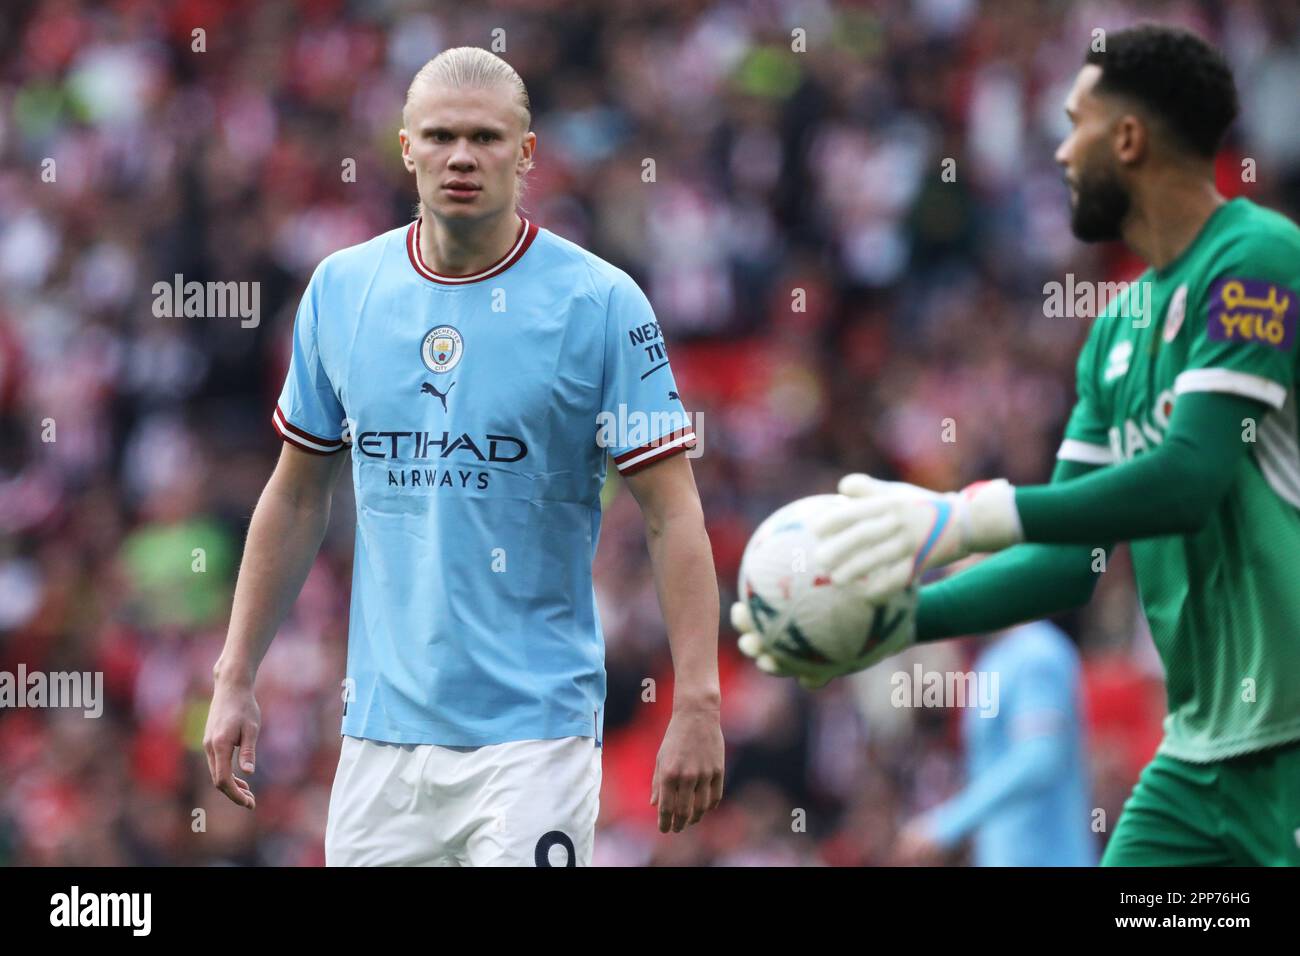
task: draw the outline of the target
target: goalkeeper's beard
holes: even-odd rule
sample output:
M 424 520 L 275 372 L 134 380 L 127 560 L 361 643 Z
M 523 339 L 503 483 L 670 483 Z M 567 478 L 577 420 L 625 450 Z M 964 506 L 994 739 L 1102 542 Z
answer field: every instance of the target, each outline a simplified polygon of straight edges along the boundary
M 1076 237 L 1085 242 L 1118 241 L 1122 236 L 1122 224 L 1129 211 L 1131 198 L 1123 183 L 1113 170 L 1103 169 L 1090 172 L 1081 172 L 1078 181 L 1075 204 L 1072 209 L 1071 228 Z

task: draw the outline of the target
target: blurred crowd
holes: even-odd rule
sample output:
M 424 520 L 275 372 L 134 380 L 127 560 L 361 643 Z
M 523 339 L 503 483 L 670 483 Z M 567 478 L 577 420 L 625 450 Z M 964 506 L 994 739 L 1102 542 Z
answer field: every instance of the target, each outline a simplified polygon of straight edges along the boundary
M 107 705 L 98 720 L 63 710 L 0 709 L 0 864 L 322 864 L 325 814 L 338 751 L 354 519 L 346 480 L 321 555 L 261 668 L 256 814 L 240 810 L 211 788 L 200 742 L 248 517 L 281 449 L 269 419 L 285 373 L 293 314 L 311 271 L 324 255 L 409 221 L 416 191 L 399 160 L 400 105 L 412 74 L 443 47 L 499 42 L 529 87 L 539 144 L 524 214 L 625 269 L 646 289 L 665 331 L 684 402 L 702 417 L 703 452 L 695 463 L 726 610 L 746 536 L 767 513 L 856 469 L 942 488 L 1001 474 L 1019 483 L 1046 481 L 1073 396 L 1074 361 L 1088 321 L 1043 316 L 1045 281 L 1129 278 L 1138 266 L 1117 249 L 1083 247 L 1069 234 L 1067 196 L 1051 156 L 1066 127 L 1061 103 L 1094 31 L 1153 16 L 1192 27 L 1220 44 L 1236 69 L 1244 110 L 1221 163 L 1223 191 L 1300 212 L 1300 128 L 1291 113 L 1300 79 L 1300 21 L 1294 3 L 980 2 L 973 0 L 532 0 L 474 5 L 403 0 L 8 0 L 0 24 L 0 670 L 102 671 Z M 722 807 L 684 835 L 659 836 L 648 800 L 654 757 L 671 709 L 671 664 L 635 502 L 612 478 L 595 572 L 610 675 L 597 864 L 841 865 L 890 863 L 899 826 L 962 786 L 956 711 L 882 709 L 879 675 L 839 681 L 814 695 L 755 671 L 719 622 L 729 789 Z M 1083 652 L 1094 804 L 1112 820 L 1159 736 L 1161 677 L 1120 548 L 1090 607 L 1062 621 Z M 184 279 L 260 283 L 261 321 L 155 317 L 153 285 Z M 964 640 L 912 651 L 935 670 L 967 667 L 973 648 Z M 1255 182 L 1241 182 L 1242 158 L 1254 159 Z

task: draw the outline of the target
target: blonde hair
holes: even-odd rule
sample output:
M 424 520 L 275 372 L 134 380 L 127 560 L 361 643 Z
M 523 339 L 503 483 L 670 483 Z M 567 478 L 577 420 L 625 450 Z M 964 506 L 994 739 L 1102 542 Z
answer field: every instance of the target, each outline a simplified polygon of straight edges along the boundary
M 525 131 L 531 126 L 531 106 L 527 90 L 519 74 L 502 58 L 484 49 L 476 47 L 456 47 L 444 51 L 426 63 L 415 75 L 408 88 L 403 109 L 404 118 L 417 90 L 429 83 L 443 85 L 453 89 L 466 88 L 488 88 L 502 84 L 509 89 L 516 105 L 522 112 Z

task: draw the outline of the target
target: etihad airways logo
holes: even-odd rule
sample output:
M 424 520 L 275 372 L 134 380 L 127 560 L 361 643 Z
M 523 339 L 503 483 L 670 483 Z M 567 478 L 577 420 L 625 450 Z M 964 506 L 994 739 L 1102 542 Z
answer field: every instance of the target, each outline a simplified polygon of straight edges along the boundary
M 354 447 L 370 458 L 412 460 L 456 458 L 463 461 L 472 459 L 480 462 L 511 463 L 524 459 L 528 453 L 528 448 L 522 439 L 502 434 L 488 434 L 476 437 L 464 432 L 457 435 L 448 431 L 365 431 L 356 436 Z

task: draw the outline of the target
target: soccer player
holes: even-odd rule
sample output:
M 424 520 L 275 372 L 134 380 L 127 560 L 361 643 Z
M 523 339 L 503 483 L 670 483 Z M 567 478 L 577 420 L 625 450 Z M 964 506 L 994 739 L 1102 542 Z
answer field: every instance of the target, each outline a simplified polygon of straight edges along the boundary
M 357 518 L 340 762 L 331 796 L 325 846 L 327 865 L 587 865 L 591 860 L 598 803 L 605 675 L 591 571 L 601 520 L 600 495 L 609 454 L 640 506 L 675 668 L 673 708 L 650 788 L 661 831 L 679 832 L 720 802 L 724 772 L 716 650 L 718 596 L 709 543 L 686 449 L 695 443 L 651 306 L 628 274 L 518 215 L 516 203 L 536 148 L 526 87 L 508 63 L 480 48 L 443 51 L 420 70 L 408 90 L 399 137 L 404 165 L 415 177 L 420 203 L 416 221 L 325 258 L 313 274 L 296 315 L 291 363 L 272 421 L 286 444 L 252 519 L 204 738 L 213 784 L 237 804 L 254 809 L 254 794 L 235 769 L 253 773 L 260 716 L 252 688 L 256 669 L 314 560 L 329 517 L 332 485 L 350 460 Z
M 1080 606 L 1092 594 L 1102 549 L 1130 540 L 1140 597 L 1167 674 L 1168 713 L 1163 741 L 1126 805 L 1103 855 L 1102 865 L 1299 865 L 1300 854 L 1300 695 L 1293 684 L 1300 669 L 1300 583 L 1300 438 L 1297 431 L 1297 316 L 1300 311 L 1300 227 L 1242 197 L 1227 202 L 1215 189 L 1213 157 L 1238 108 L 1234 80 L 1222 56 L 1193 34 L 1165 27 L 1145 26 L 1106 35 L 1105 51 L 1088 53 L 1065 103 L 1072 129 L 1055 154 L 1070 188 L 1073 231 L 1086 242 L 1119 239 L 1150 265 L 1138 282 L 1095 321 L 1077 364 L 1077 396 L 1050 485 L 1014 488 L 1004 480 L 976 484 L 952 495 L 851 474 L 840 491 L 855 498 L 826 519 L 819 556 L 836 582 L 866 575 L 870 588 L 884 595 L 965 554 L 1011 549 L 921 591 L 914 624 L 918 641 L 986 631 Z M 816 685 L 838 670 L 778 656 L 749 633 L 741 640 L 766 668 Z M 750 625 L 741 607 L 732 616 L 743 629 Z
M 899 863 L 931 864 L 969 835 L 972 839 L 975 866 L 1095 866 L 1096 844 L 1091 828 L 1087 759 L 1082 726 L 1082 708 L 1079 655 L 1069 637 L 1048 622 L 1024 624 L 989 639 L 972 665 L 977 673 L 998 675 L 996 713 L 969 706 L 962 715 L 962 737 L 966 755 L 967 785 L 959 794 L 911 821 L 901 832 L 897 854 Z

